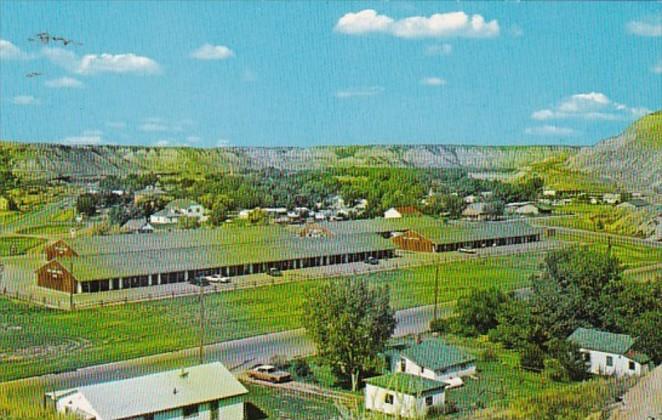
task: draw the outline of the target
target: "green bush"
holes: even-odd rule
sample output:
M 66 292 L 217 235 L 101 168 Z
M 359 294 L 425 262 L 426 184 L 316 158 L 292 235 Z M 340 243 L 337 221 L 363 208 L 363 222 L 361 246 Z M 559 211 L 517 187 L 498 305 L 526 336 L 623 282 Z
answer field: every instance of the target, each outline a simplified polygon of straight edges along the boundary
M 293 369 L 296 375 L 300 378 L 306 378 L 311 375 L 312 371 L 306 359 L 301 358 L 293 360 Z
M 449 331 L 449 321 L 444 319 L 438 318 L 430 321 L 429 326 L 430 331 L 443 334 L 444 333 L 448 333 Z
M 482 351 L 480 355 L 480 359 L 485 362 L 489 362 L 496 361 L 498 358 L 496 351 L 491 347 L 488 347 Z
M 540 371 L 544 369 L 544 363 L 545 355 L 542 349 L 538 346 L 534 344 L 528 344 L 520 354 L 520 365 L 523 369 L 532 370 L 536 370 Z
M 316 382 L 321 385 L 325 387 L 333 387 L 337 384 L 338 380 L 335 374 L 332 369 L 329 365 L 323 364 L 325 365 L 314 365 L 310 366 L 311 370 Z
M 551 358 L 544 361 L 544 372 L 545 377 L 553 381 L 558 382 L 568 382 L 569 378 L 568 374 L 565 368 L 562 364 L 558 359 Z

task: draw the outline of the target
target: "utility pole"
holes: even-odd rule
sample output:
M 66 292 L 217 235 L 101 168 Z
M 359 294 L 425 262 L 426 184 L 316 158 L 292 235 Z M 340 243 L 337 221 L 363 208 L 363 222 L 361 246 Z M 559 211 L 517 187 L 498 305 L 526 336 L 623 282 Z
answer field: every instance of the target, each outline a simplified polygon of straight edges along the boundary
M 435 276 L 434 297 L 434 309 L 433 318 L 436 322 L 438 315 L 438 284 L 439 278 L 438 280 L 439 272 L 439 262 L 435 267 Z
M 200 315 L 199 313 L 200 321 L 200 333 L 199 354 L 199 363 L 202 364 L 204 363 L 204 352 L 205 330 L 205 323 L 204 300 L 204 287 L 201 282 L 199 286 L 200 291 L 199 295 L 200 309 Z

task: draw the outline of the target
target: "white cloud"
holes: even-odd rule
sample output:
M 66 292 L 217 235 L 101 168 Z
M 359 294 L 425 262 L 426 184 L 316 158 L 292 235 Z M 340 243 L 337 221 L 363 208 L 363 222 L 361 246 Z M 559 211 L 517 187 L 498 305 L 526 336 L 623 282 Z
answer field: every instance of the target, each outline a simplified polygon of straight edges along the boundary
M 60 66 L 71 72 L 83 75 L 89 75 L 99 73 L 113 73 L 156 74 L 160 72 L 160 67 L 157 62 L 147 57 L 136 55 L 132 53 L 122 54 L 89 54 L 79 57 L 72 52 L 61 48 L 45 48 L 41 51 L 45 57 L 55 64 Z
M 205 44 L 200 47 L 192 52 L 190 56 L 195 59 L 202 60 L 224 60 L 233 57 L 234 53 L 231 49 L 226 46 L 222 45 L 217 45 Z
M 173 140 L 171 139 L 160 139 L 155 141 L 154 140 L 153 144 L 158 147 L 165 147 L 169 146 L 173 144 Z
M 231 147 L 232 145 L 230 140 L 229 139 L 221 138 L 216 143 L 216 147 Z
M 74 78 L 64 76 L 60 78 L 49 80 L 44 83 L 46 87 L 55 88 L 81 88 L 84 86 L 82 82 Z
M 495 20 L 487 22 L 481 15 L 476 14 L 471 16 L 461 11 L 435 14 L 428 17 L 422 16 L 413 16 L 397 20 L 385 15 L 381 15 L 372 9 L 367 9 L 354 13 L 347 13 L 337 21 L 334 31 L 351 35 L 359 35 L 371 33 L 383 33 L 402 38 L 428 38 L 459 37 L 478 38 L 499 36 L 499 23 Z
M 96 145 L 100 144 L 104 141 L 103 136 L 103 131 L 96 129 L 90 129 L 82 131 L 80 135 L 65 137 L 62 141 L 63 144 L 76 145 Z
M 652 72 L 656 74 L 662 74 L 662 59 L 660 59 L 651 69 Z
M 15 45 L 8 40 L 0 39 L 0 59 L 5 60 L 24 60 L 32 58 L 32 56 L 26 53 L 21 50 Z
M 662 15 L 658 16 L 652 17 L 646 19 L 635 21 L 630 21 L 626 26 L 627 31 L 635 35 L 649 37 L 658 37 L 662 36 Z
M 187 143 L 192 144 L 196 144 L 200 142 L 201 140 L 202 139 L 198 136 L 187 136 L 185 140 L 186 142 Z
M 651 112 L 650 110 L 644 107 L 630 107 L 620 103 L 610 100 L 605 94 L 597 92 L 584 93 L 576 94 L 564 99 L 554 107 L 538 110 L 532 113 L 531 118 L 539 121 L 571 118 L 589 120 L 628 120 L 638 118 Z
M 13 97 L 12 102 L 13 104 L 18 105 L 25 106 L 34 105 L 38 105 L 41 103 L 40 100 L 31 95 L 18 95 Z
M 572 136 L 577 134 L 577 131 L 571 128 L 551 125 L 542 125 L 544 126 L 529 127 L 524 130 L 525 134 L 543 136 Z
M 442 86 L 446 84 L 447 82 L 445 79 L 437 77 L 425 77 L 419 81 L 422 85 L 431 86 Z
M 338 98 L 344 98 L 359 97 L 374 96 L 380 94 L 384 91 L 384 88 L 380 86 L 371 86 L 369 87 L 364 87 L 350 88 L 337 91 L 334 95 Z
M 138 126 L 138 130 L 146 132 L 181 132 L 187 127 L 194 125 L 194 122 L 188 119 L 185 119 L 177 121 L 166 121 L 165 119 L 156 117 L 152 117 L 144 119 L 142 123 Z
M 425 54 L 431 56 L 441 56 L 450 55 L 453 49 L 451 44 L 445 43 L 444 44 L 434 45 L 430 45 L 425 48 Z

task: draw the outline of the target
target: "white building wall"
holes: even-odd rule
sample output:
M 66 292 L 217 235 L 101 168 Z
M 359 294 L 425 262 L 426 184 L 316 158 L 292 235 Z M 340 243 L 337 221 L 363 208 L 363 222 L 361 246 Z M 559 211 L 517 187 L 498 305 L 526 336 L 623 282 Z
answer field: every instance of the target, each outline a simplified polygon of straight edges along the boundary
M 384 212 L 384 218 L 400 218 L 403 216 L 394 208 L 390 208 Z
M 367 384 L 365 390 L 365 408 L 368 410 L 381 412 L 387 414 L 410 418 L 422 417 L 426 415 L 429 408 L 425 403 L 426 395 L 418 397 L 392 391 L 369 384 Z M 445 392 L 442 390 L 430 395 L 433 399 L 432 406 L 443 406 L 445 402 Z M 393 404 L 387 404 L 385 401 L 387 394 L 393 395 Z
M 618 376 L 631 375 L 641 375 L 646 370 L 640 364 L 622 355 L 607 353 L 594 350 L 582 349 L 579 350 L 584 353 L 589 353 L 590 357 L 590 364 L 589 371 L 594 374 L 605 375 L 614 375 Z M 613 360 L 612 366 L 607 366 L 607 356 L 611 356 Z M 629 364 L 631 360 L 634 364 L 635 370 L 629 369 Z
M 463 369 L 456 367 L 449 368 L 443 372 L 436 372 L 430 369 L 425 368 L 421 369 L 421 366 L 410 360 L 405 357 L 401 356 L 405 363 L 405 368 L 404 372 L 433 380 L 442 381 L 456 377 L 462 377 L 472 375 L 476 372 L 475 364 L 473 362 Z M 396 371 L 402 372 L 400 362 L 396 366 Z

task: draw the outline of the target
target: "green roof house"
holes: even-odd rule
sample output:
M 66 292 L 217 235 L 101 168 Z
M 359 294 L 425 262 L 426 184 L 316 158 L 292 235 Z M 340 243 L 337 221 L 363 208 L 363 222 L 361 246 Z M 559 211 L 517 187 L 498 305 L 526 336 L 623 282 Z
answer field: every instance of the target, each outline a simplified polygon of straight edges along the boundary
M 647 355 L 633 350 L 635 339 L 625 334 L 617 334 L 593 329 L 577 328 L 567 339 L 579 346 L 587 365 L 587 369 L 593 374 L 622 376 L 627 375 L 639 375 L 647 371 L 650 367 L 651 360 Z
M 406 348 L 399 353 L 399 358 L 393 361 L 392 370 L 446 383 L 452 387 L 463 385 L 462 378 L 476 373 L 475 358 L 471 355 L 454 346 L 449 345 L 437 338 L 426 340 Z
M 445 402 L 445 389 L 448 384 L 415 375 L 404 373 L 394 373 L 366 379 L 365 391 L 365 410 L 375 411 L 400 417 L 411 418 L 424 417 L 430 408 L 443 406 Z

